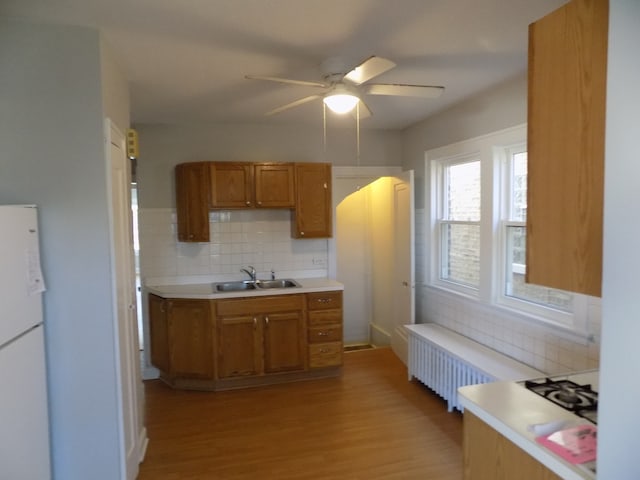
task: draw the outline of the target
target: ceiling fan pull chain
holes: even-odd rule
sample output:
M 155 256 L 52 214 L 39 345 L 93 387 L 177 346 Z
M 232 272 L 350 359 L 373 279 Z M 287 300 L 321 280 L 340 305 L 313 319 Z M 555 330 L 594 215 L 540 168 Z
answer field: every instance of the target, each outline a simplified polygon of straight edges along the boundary
M 326 106 L 323 101 L 322 103 L 323 107 L 323 161 L 326 162 L 327 160 L 327 154 L 326 156 L 327 150 L 327 135 L 326 114 Z
M 360 100 L 356 105 L 356 162 L 358 171 L 357 175 L 360 175 L 359 168 L 360 170 L 360 104 Z M 361 187 L 358 185 L 355 191 L 359 191 Z

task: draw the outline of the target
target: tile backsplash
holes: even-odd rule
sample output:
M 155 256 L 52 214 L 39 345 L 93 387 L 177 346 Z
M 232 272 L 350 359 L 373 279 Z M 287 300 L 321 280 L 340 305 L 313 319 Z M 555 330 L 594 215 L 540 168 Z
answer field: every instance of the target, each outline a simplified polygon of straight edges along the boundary
M 209 213 L 210 243 L 185 243 L 177 241 L 175 209 L 161 208 L 138 209 L 138 231 L 140 247 L 140 273 L 143 278 L 210 277 L 243 278 L 240 268 L 253 265 L 261 278 L 266 278 L 274 268 L 277 277 L 288 276 L 327 276 L 328 239 L 291 239 L 291 229 L 290 210 L 259 210 L 213 211 Z
M 560 374 L 564 372 L 598 368 L 599 364 L 601 309 L 600 299 L 590 298 L 586 316 L 587 336 L 582 336 L 546 325 L 542 322 L 529 319 L 522 315 L 460 295 L 426 285 L 427 275 L 424 271 L 425 239 L 424 209 L 416 209 L 416 323 L 434 322 L 548 374 Z

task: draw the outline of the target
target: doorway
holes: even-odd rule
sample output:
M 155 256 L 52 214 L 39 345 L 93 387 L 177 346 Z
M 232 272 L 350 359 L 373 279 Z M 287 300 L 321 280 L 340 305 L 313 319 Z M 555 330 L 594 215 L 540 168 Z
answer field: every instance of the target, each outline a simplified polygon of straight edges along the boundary
M 364 344 L 391 345 L 398 356 L 406 362 L 406 337 L 402 325 L 414 322 L 413 187 L 412 171 L 404 174 L 396 172 L 372 172 L 370 166 L 361 172 L 348 169 L 345 173 L 337 166 L 334 171 L 334 202 L 336 214 L 334 247 L 335 271 L 330 264 L 330 274 L 345 285 L 344 306 L 344 339 L 347 346 Z

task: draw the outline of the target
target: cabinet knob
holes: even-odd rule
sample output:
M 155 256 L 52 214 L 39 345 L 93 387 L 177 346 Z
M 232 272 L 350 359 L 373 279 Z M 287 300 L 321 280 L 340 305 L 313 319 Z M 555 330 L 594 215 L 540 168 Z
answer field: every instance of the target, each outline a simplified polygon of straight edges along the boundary
M 302 236 L 306 235 L 305 234 L 304 231 L 301 231 L 300 234 Z
M 251 203 L 250 201 L 246 201 L 245 203 L 248 207 L 249 205 L 250 207 Z
M 258 205 L 262 205 L 262 202 L 260 201 L 257 202 Z
M 266 326 L 270 325 L 269 324 L 269 317 L 267 316 L 265 316 L 265 320 L 264 318 Z
M 319 336 L 328 336 L 329 334 L 328 332 L 320 331 L 318 331 L 317 334 Z

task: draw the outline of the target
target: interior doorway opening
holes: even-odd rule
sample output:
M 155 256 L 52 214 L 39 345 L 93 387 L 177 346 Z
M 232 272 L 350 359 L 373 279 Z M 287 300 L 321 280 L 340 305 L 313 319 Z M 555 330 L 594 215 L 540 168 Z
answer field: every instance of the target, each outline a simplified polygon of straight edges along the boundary
M 347 178 L 341 178 L 338 171 L 334 185 L 334 202 L 336 214 L 335 259 L 335 278 L 346 286 L 343 305 L 344 325 L 344 342 L 347 347 L 368 345 L 381 346 L 390 345 L 399 357 L 406 361 L 406 335 L 403 325 L 413 323 L 415 314 L 414 301 L 413 187 L 413 172 L 398 173 L 388 176 L 366 177 L 352 174 Z

